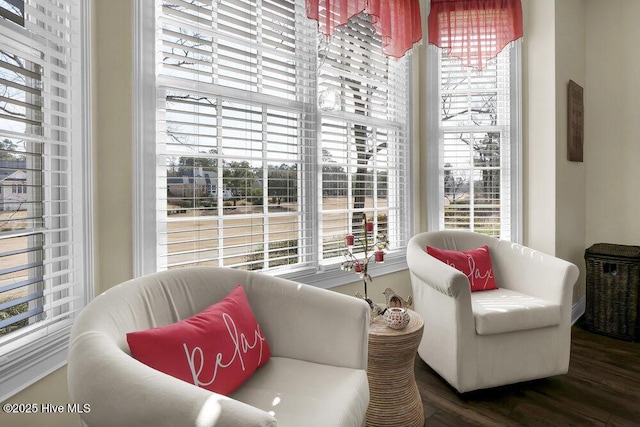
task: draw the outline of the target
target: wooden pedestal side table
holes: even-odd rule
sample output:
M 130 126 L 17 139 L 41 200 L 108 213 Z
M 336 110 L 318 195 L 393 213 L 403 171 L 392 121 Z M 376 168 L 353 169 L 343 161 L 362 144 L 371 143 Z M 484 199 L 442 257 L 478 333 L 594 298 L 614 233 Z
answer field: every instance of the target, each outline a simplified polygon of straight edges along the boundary
M 416 312 L 409 310 L 410 320 L 406 328 L 399 330 L 389 328 L 382 316 L 378 316 L 370 325 L 368 340 L 368 367 L 367 371 L 370 391 L 370 401 L 366 415 L 366 425 L 370 427 L 385 426 L 401 427 L 424 426 L 424 411 L 422 401 L 415 381 L 414 370 L 414 359 L 422 336 L 424 325 L 422 317 Z

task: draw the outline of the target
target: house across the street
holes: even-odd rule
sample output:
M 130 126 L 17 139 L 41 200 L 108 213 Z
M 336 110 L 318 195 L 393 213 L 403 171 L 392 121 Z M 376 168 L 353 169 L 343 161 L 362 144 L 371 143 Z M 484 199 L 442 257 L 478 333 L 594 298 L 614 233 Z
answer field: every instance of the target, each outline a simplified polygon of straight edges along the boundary
M 5 160 L 0 160 L 0 211 L 13 211 L 25 209 L 24 204 L 27 200 L 27 184 L 26 163 L 25 161 Z

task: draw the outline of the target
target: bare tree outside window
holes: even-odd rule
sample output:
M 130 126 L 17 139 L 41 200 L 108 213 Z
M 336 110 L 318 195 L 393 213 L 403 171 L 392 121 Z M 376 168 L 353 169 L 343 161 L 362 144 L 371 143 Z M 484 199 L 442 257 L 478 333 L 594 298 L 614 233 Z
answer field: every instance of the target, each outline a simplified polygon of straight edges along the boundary
M 441 71 L 440 88 L 440 106 L 441 146 L 443 157 L 441 191 L 444 198 L 443 223 L 445 228 L 462 228 L 497 236 L 502 232 L 501 222 L 505 216 L 505 200 L 503 176 L 505 164 L 509 162 L 509 69 L 508 52 L 481 71 L 462 66 L 458 60 L 441 52 L 439 57 Z

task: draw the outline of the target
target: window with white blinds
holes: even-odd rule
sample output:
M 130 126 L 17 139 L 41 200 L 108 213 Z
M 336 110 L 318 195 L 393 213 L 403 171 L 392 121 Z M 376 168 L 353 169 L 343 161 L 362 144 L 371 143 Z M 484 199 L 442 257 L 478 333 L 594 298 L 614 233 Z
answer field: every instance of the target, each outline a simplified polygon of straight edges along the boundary
M 303 19 L 303 6 L 283 1 L 234 1 L 197 3 L 178 1 L 163 1 L 159 22 L 160 53 L 158 86 L 159 126 L 157 139 L 158 169 L 158 269 L 192 265 L 215 265 L 257 270 L 293 264 L 304 265 L 310 263 L 311 243 L 307 208 L 312 199 L 302 177 L 313 174 L 313 156 L 310 139 L 314 136 L 312 102 L 315 65 L 313 54 L 315 40 L 311 25 Z
M 317 23 L 306 18 L 304 1 L 276 0 L 187 1 L 177 0 L 157 1 L 156 17 L 156 126 L 153 183 L 141 179 L 141 193 L 154 192 L 155 245 L 143 241 L 141 251 L 155 251 L 155 256 L 141 268 L 143 272 L 194 265 L 212 265 L 254 270 L 297 271 L 337 262 L 344 239 L 363 212 L 378 218 L 380 230 L 392 236 L 395 249 L 402 249 L 407 239 L 409 225 L 406 198 L 408 175 L 408 61 L 383 57 L 380 39 L 366 17 L 357 17 L 330 39 L 317 35 Z M 154 78 L 148 73 L 143 73 L 141 79 Z
M 85 263 L 83 195 L 82 134 L 83 128 L 80 44 L 81 28 L 81 6 L 78 2 L 60 1 L 36 4 L 13 0 L 0 2 L 0 312 L 0 401 L 64 362 L 69 330 L 75 315 L 85 304 Z
M 437 182 L 437 205 L 430 204 L 430 216 L 437 219 L 430 224 L 432 229 L 465 229 L 509 240 L 517 240 L 519 233 L 519 144 L 518 71 L 516 65 L 519 45 L 516 41 L 513 47 L 505 49 L 481 71 L 461 65 L 458 59 L 450 57 L 440 49 L 431 49 L 430 57 L 437 63 L 437 91 L 431 100 L 433 106 L 430 110 L 437 128 L 437 149 L 432 152 L 439 163 L 430 169 L 438 172 L 431 172 L 430 179 Z
M 377 234 L 382 234 L 388 239 L 392 248 L 402 248 L 408 239 L 410 228 L 407 201 L 410 197 L 408 175 L 409 145 L 408 141 L 409 103 L 408 57 L 397 60 L 386 57 L 382 52 L 382 41 L 366 15 L 357 15 L 348 26 L 337 28 L 334 36 L 320 44 L 318 52 L 319 65 L 318 82 L 320 125 L 319 145 L 322 153 L 319 162 L 322 173 L 322 187 L 320 217 L 320 228 L 322 232 L 322 260 L 331 262 L 343 255 L 344 234 L 361 234 L 362 215 L 375 222 Z

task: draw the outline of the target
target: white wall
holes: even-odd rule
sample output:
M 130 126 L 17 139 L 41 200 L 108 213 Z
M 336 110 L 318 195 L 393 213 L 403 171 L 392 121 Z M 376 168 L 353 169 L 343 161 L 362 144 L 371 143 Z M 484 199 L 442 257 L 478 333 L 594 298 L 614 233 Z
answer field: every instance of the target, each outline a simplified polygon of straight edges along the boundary
M 133 277 L 133 191 L 132 170 L 133 164 L 132 117 L 132 55 L 133 47 L 132 20 L 133 2 L 129 0 L 92 0 L 93 14 L 93 62 L 92 67 L 94 107 L 93 111 L 94 131 L 94 167 L 96 191 L 95 196 L 96 272 L 96 294 Z
M 586 214 L 585 164 L 581 162 L 571 162 L 567 160 L 567 84 L 570 79 L 585 86 L 585 0 L 525 0 L 523 4 L 525 20 L 525 35 L 523 43 L 523 79 L 524 103 L 523 108 L 524 124 L 523 128 L 524 188 L 524 241 L 526 245 L 570 261 L 578 266 L 582 273 L 574 292 L 574 304 L 584 295 L 584 261 Z
M 585 129 L 588 136 L 585 149 L 587 200 L 586 245 L 602 242 L 619 244 L 640 245 L 640 142 L 638 126 L 640 122 L 640 0 L 586 0 L 586 64 L 587 69 L 585 91 Z
M 556 160 L 555 164 L 556 172 L 555 216 L 556 220 L 556 256 L 571 261 L 579 267 L 581 274 L 574 289 L 574 304 L 585 294 L 585 265 L 584 261 L 586 218 L 586 163 L 567 160 L 568 100 L 567 86 L 570 79 L 589 91 L 591 87 L 586 87 L 585 44 L 585 0 L 556 0 L 555 48 L 556 64 L 555 68 L 556 90 L 556 131 L 555 138 Z M 585 131 L 585 139 L 589 137 L 589 133 Z
M 556 123 L 555 106 L 556 101 L 555 60 L 555 0 L 524 0 L 523 5 L 524 20 L 523 59 L 523 201 L 524 212 L 523 243 L 546 253 L 555 254 L 556 175 L 555 165 L 556 155 L 555 127 Z

